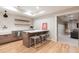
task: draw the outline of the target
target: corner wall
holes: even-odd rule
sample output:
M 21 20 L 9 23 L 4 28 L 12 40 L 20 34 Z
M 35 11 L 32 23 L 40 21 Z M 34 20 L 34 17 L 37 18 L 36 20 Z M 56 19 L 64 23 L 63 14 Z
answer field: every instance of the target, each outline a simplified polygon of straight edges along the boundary
M 34 19 L 34 28 L 37 29 L 41 29 L 42 23 L 48 23 L 48 29 L 50 32 L 50 36 L 53 41 L 57 41 L 57 21 L 56 16 L 51 15 L 49 16 L 40 18 Z

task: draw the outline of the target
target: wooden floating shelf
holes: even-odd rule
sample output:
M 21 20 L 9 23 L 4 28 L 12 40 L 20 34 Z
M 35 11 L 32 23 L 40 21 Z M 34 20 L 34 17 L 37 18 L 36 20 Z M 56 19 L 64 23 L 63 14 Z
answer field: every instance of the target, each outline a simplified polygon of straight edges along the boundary
M 17 25 L 22 26 L 20 25 L 24 26 L 27 26 L 31 24 L 14 24 Z
M 18 26 L 30 26 L 31 21 L 29 20 L 27 20 L 15 19 L 15 25 Z
M 29 22 L 31 21 L 27 20 L 15 19 L 15 21 L 20 21 L 25 22 Z

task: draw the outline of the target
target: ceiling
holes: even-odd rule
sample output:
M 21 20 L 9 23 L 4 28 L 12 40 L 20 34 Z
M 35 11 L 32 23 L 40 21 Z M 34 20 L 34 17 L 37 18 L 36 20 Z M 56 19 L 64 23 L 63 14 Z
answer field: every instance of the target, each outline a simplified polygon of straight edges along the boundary
M 79 20 L 79 12 L 75 13 L 73 13 L 65 15 L 59 16 L 58 15 L 58 19 L 59 19 L 64 22 L 73 22 L 71 21 L 75 22 L 74 21 L 78 22 Z
M 72 8 L 73 6 L 7 6 L 7 8 L 3 8 L 6 7 L 6 6 L 2 6 L 0 7 L 0 11 L 2 11 L 3 12 L 4 10 L 7 10 L 8 11 L 8 13 L 17 14 L 19 15 L 20 14 L 21 15 L 27 16 L 32 18 L 34 18 L 34 17 L 39 17 L 40 16 L 51 14 L 56 12 L 56 13 L 61 11 L 65 9 Z M 9 9 L 8 7 L 10 7 Z M 10 9 L 12 7 L 12 9 Z M 13 11 L 12 9 L 14 9 Z M 15 10 L 16 9 L 16 10 Z

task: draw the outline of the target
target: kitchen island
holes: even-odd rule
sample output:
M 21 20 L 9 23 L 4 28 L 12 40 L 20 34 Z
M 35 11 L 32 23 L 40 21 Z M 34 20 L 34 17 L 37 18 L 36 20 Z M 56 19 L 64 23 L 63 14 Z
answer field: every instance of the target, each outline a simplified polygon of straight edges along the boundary
M 47 39 L 47 36 L 46 35 L 50 32 L 47 30 L 32 30 L 30 31 L 23 31 L 22 33 L 23 45 L 27 47 L 32 47 L 34 45 L 34 41 L 36 37 L 40 37 L 37 39 L 36 40 L 36 44 L 39 40 L 41 43 L 42 39 Z M 40 36 L 45 35 L 45 37 L 43 38 Z M 32 39 L 31 40 L 31 38 L 32 38 Z

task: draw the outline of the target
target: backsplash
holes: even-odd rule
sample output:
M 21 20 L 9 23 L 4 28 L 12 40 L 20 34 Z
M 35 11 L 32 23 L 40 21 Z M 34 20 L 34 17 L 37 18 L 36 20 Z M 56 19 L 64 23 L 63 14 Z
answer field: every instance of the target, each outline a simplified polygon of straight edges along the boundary
M 27 21 L 27 19 L 31 20 L 32 19 L 22 16 L 18 16 L 14 15 L 16 16 L 12 15 L 8 15 L 8 18 L 1 17 L 3 16 L 1 14 L 0 17 L 0 30 L 28 30 L 30 26 L 17 26 L 19 27 L 15 26 L 15 19 L 17 18 L 22 19 L 26 19 Z M 31 22 L 32 24 L 32 21 Z

